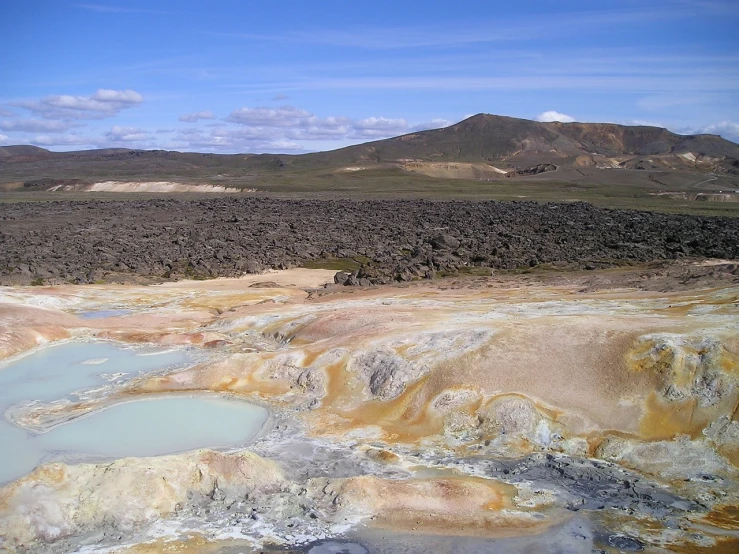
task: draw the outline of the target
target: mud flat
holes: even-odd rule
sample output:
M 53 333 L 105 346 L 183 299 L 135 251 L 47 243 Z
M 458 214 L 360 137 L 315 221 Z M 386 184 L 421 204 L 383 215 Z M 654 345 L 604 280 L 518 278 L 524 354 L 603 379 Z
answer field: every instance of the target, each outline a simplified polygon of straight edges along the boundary
M 734 261 L 681 262 L 659 267 L 448 279 L 372 288 L 320 286 L 332 280 L 333 272 L 304 270 L 202 282 L 184 281 L 153 286 L 103 285 L 5 288 L 0 291 L 0 351 L 7 357 L 62 339 L 112 339 L 133 344 L 201 346 L 211 354 L 195 366 L 132 379 L 102 395 L 84 396 L 72 405 L 42 400 L 12 413 L 15 422 L 32 430 L 96 412 L 104 404 L 174 394 L 217 393 L 263 405 L 273 414 L 272 425 L 246 447 L 92 463 L 50 463 L 0 489 L 0 546 L 10 551 L 219 552 L 284 550 L 299 552 L 426 552 L 438 546 L 461 552 L 488 550 L 559 552 L 735 552 L 739 543 L 739 421 L 739 282 Z M 83 318 L 78 315 L 107 310 L 111 317 Z

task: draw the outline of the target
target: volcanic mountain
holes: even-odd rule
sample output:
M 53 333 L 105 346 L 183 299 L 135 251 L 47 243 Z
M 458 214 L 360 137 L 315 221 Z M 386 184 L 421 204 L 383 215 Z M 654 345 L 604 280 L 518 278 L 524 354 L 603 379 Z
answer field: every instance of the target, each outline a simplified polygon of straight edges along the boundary
M 738 172 L 739 145 L 715 135 L 678 135 L 663 128 L 644 126 L 628 126 L 606 123 L 579 123 L 539 122 L 496 115 L 478 114 L 449 127 L 415 133 L 322 153 L 306 155 L 321 160 L 328 165 L 338 163 L 400 163 L 429 162 L 486 163 L 515 167 L 542 164 L 573 166 L 591 166 L 645 169 L 651 166 L 677 169 L 700 168 L 721 172 Z
M 0 147 L 0 182 L 23 181 L 31 188 L 45 188 L 61 182 L 82 182 L 98 179 L 224 179 L 232 181 L 310 171 L 357 171 L 375 168 L 394 168 L 435 177 L 484 180 L 535 174 L 562 168 L 623 169 L 702 172 L 727 175 L 739 175 L 739 145 L 715 135 L 678 135 L 663 128 L 646 126 L 628 126 L 606 123 L 578 123 L 540 122 L 496 115 L 478 114 L 446 128 L 418 132 L 330 151 L 297 155 L 273 154 L 247 154 L 227 155 L 148 150 L 110 149 L 57 153 L 31 146 Z

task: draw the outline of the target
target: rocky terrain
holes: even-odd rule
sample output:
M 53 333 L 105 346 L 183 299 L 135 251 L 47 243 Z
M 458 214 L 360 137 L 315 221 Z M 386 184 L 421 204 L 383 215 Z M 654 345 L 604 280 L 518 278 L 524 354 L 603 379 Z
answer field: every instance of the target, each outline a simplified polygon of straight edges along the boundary
M 0 284 L 88 283 L 109 280 L 211 278 L 302 266 L 346 271 L 336 277 L 341 284 L 362 285 L 416 280 L 461 273 L 486 274 L 492 269 L 524 269 L 536 267 L 591 269 L 623 264 L 690 257 L 739 259 L 739 219 L 703 217 L 601 209 L 582 203 L 539 204 L 527 202 L 335 201 L 263 199 L 242 197 L 184 201 L 162 199 L 122 202 L 61 202 L 0 204 Z

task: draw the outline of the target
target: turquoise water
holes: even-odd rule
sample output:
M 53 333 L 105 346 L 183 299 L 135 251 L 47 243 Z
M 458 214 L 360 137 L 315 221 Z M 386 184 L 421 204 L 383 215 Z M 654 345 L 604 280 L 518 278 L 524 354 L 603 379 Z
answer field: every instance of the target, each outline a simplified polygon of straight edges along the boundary
M 12 424 L 5 418 L 0 419 L 0 484 L 27 474 L 42 462 L 74 458 L 117 458 L 129 456 L 152 456 L 206 447 L 232 447 L 244 444 L 260 430 L 269 415 L 265 409 L 248 403 L 210 395 L 186 396 L 170 395 L 121 403 L 68 422 L 42 434 L 33 433 Z M 161 351 L 130 349 L 107 343 L 69 343 L 44 349 L 10 364 L 0 366 L 0 410 L 3 414 L 11 405 L 32 400 L 49 401 L 67 397 L 75 391 L 108 384 L 111 374 L 149 371 L 184 365 L 194 359 L 184 350 Z
M 78 313 L 77 316 L 83 319 L 98 319 L 110 317 L 116 317 L 126 315 L 133 313 L 131 310 L 121 309 L 107 309 L 105 310 L 98 310 L 86 311 Z
M 9 364 L 0 365 L 0 410 L 5 411 L 10 405 L 29 400 L 51 401 L 62 398 L 73 392 L 107 384 L 109 380 L 100 375 L 114 375 L 120 373 L 135 374 L 173 366 L 184 365 L 192 361 L 193 357 L 186 350 L 164 350 L 124 348 L 112 343 L 68 343 L 47 347 Z

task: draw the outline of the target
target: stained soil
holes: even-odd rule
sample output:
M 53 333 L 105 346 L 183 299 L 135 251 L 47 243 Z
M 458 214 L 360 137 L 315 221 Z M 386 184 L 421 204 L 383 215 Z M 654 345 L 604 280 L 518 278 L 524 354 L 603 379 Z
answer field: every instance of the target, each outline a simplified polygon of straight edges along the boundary
M 286 200 L 246 197 L 193 200 L 157 199 L 142 201 L 65 201 L 0 205 L 0 284 L 41 284 L 113 281 L 203 279 L 301 266 L 342 270 L 335 280 L 340 284 L 367 285 L 462 274 L 485 275 L 494 270 L 528 271 L 532 268 L 594 269 L 685 257 L 739 259 L 739 219 L 665 214 L 637 211 L 601 209 L 585 203 L 553 203 L 473 201 L 436 202 L 419 200 L 360 201 L 340 200 Z

